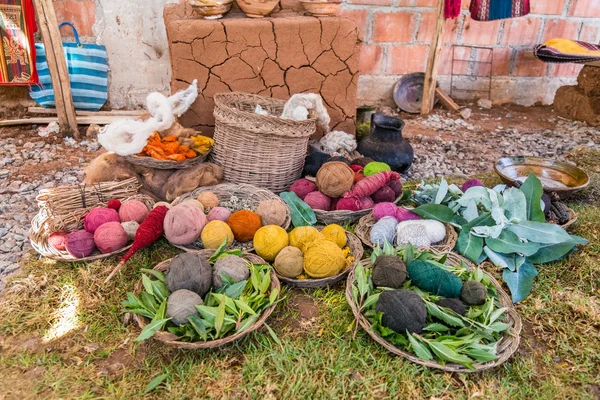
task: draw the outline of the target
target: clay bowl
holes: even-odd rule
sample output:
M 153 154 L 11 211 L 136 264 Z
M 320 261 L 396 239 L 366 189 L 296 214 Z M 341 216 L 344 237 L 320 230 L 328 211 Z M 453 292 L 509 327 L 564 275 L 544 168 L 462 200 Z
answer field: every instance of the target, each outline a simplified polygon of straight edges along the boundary
M 495 171 L 506 184 L 513 185 L 517 180 L 522 184 L 531 172 L 539 178 L 545 191 L 558 193 L 562 198 L 582 190 L 590 184 L 590 177 L 582 170 L 574 166 L 567 163 L 533 157 L 523 156 L 501 158 L 494 166 Z
M 318 17 L 322 17 L 334 15 L 336 14 L 341 3 L 342 2 L 317 1 L 300 1 L 300 2 L 306 11 L 313 16 Z
M 224 14 L 228 12 L 231 8 L 234 0 L 188 0 L 190 5 L 191 5 L 195 14 L 201 16 L 205 19 L 217 19 L 222 18 Z
M 279 2 L 279 0 L 235 0 L 240 8 L 248 17 L 253 18 L 262 18 L 272 12 L 275 7 Z

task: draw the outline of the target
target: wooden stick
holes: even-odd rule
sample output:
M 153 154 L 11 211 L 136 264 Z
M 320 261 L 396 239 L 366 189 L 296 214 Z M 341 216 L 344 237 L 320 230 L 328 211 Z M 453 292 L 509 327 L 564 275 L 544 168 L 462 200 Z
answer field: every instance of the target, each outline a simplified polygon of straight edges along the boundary
M 122 267 L 125 263 L 126 262 L 121 261 L 110 273 L 104 281 L 103 283 L 107 283 Z
M 91 116 L 87 117 L 83 116 L 81 117 L 77 117 L 75 121 L 76 125 L 88 125 L 93 124 L 104 125 L 109 124 L 116 121 L 122 120 L 126 118 L 126 116 Z M 54 122 L 58 122 L 60 125 L 60 121 L 58 117 L 41 117 L 39 118 L 18 119 L 12 120 L 8 120 L 0 121 L 0 127 L 5 126 L 27 125 L 34 124 L 48 124 Z
M 143 110 L 111 110 L 109 111 L 76 111 L 76 116 L 129 116 L 136 117 L 148 112 Z M 54 108 L 32 107 L 28 107 L 28 112 L 38 114 L 46 114 L 57 115 L 57 110 Z
M 434 36 L 430 48 L 425 76 L 425 77 L 421 110 L 421 114 L 425 115 L 430 113 L 434 104 L 435 92 L 437 77 L 437 68 L 443 40 L 445 23 L 444 12 L 444 0 L 438 0 L 437 18 Z
M 449 110 L 452 111 L 457 112 L 460 110 L 460 106 L 441 88 L 437 87 L 435 91 L 436 96 L 440 100 L 441 104 Z

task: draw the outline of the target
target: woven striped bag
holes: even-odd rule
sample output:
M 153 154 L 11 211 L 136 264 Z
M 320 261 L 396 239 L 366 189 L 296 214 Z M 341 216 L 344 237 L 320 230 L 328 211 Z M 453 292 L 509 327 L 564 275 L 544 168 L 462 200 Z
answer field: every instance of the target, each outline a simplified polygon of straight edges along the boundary
M 74 105 L 77 110 L 98 111 L 107 102 L 108 78 L 108 69 L 106 51 L 105 46 L 90 44 L 82 44 L 74 25 L 68 22 L 62 22 L 59 27 L 67 25 L 73 28 L 75 43 L 63 42 L 63 48 L 66 60 Z M 53 89 L 43 44 L 36 42 L 36 64 L 39 77 L 40 85 L 30 86 L 30 97 L 41 106 L 47 108 L 51 108 L 55 106 Z

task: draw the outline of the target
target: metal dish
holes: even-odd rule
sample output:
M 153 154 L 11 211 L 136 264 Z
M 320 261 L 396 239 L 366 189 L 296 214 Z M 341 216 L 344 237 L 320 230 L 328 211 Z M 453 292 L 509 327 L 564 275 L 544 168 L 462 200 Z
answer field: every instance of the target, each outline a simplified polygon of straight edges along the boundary
M 424 83 L 425 79 L 425 74 L 421 72 L 405 74 L 395 85 L 393 89 L 393 97 L 396 104 L 403 112 L 419 114 L 421 110 Z M 433 101 L 437 104 L 437 96 Z M 436 82 L 436 87 L 438 86 Z

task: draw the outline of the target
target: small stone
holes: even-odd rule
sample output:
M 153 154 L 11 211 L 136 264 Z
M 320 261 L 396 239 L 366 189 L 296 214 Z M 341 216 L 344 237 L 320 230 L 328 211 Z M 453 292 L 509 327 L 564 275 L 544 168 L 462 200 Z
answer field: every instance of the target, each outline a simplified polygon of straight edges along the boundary
M 460 113 L 461 117 L 464 119 L 469 119 L 472 115 L 472 110 L 468 108 L 466 108 L 460 111 Z
M 491 109 L 492 107 L 492 101 L 488 99 L 479 99 L 477 102 L 478 107 L 485 109 Z

